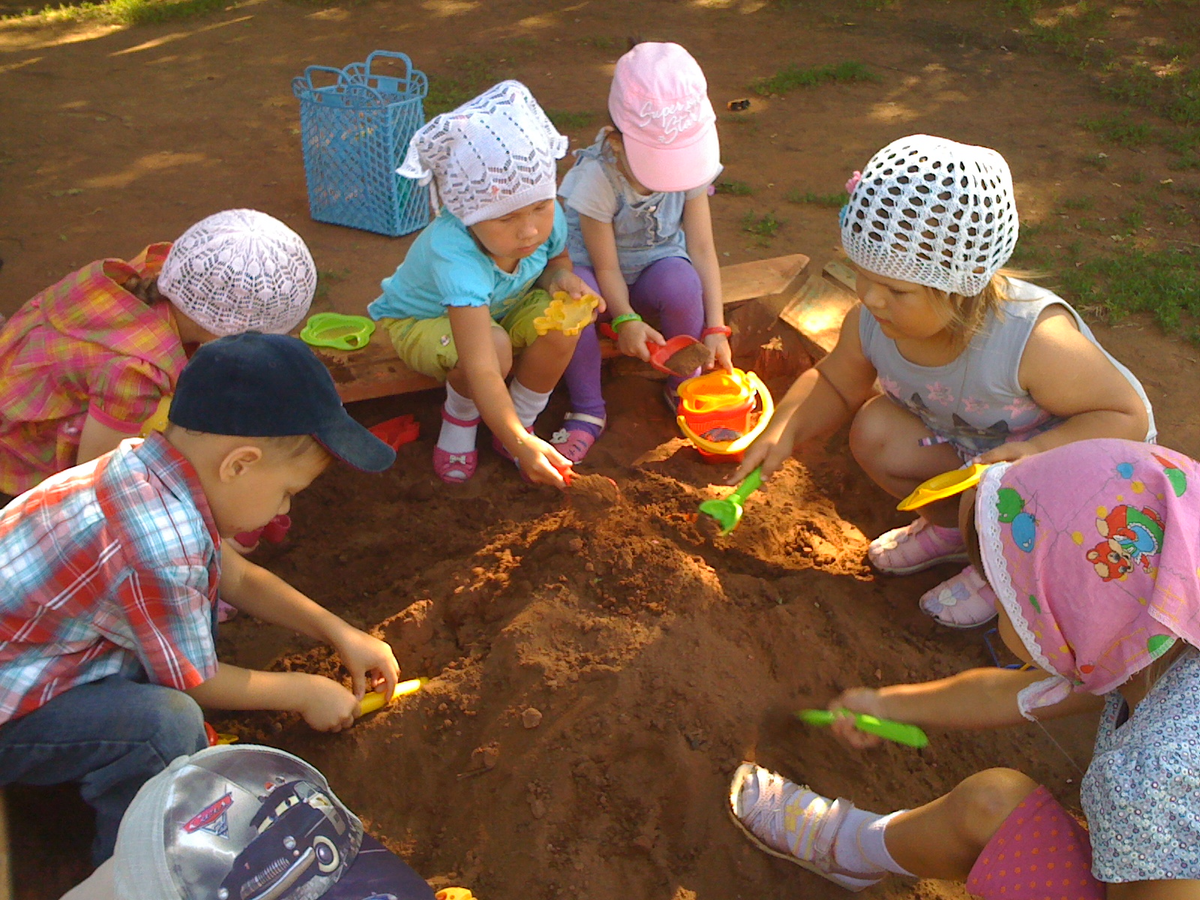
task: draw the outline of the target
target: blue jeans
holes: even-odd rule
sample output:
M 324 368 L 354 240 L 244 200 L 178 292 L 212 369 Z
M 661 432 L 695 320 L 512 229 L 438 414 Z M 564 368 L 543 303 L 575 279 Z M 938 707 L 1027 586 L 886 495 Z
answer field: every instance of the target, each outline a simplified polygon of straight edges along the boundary
M 43 786 L 78 781 L 83 799 L 96 811 L 97 835 L 92 848 L 93 860 L 97 865 L 112 855 L 121 817 L 140 787 L 178 756 L 193 754 L 207 745 L 202 712 L 194 700 L 181 691 L 157 685 L 141 683 L 117 675 L 72 688 L 32 712 L 0 725 L 0 784 L 15 783 Z

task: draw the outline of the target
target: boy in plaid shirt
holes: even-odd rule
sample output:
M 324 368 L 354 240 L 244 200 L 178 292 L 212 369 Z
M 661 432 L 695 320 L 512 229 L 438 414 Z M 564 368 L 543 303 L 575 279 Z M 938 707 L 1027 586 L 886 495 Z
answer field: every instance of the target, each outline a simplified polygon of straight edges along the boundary
M 79 781 L 84 799 L 96 809 L 98 834 L 92 851 L 97 864 L 111 855 L 121 815 L 140 786 L 180 754 L 191 754 L 206 745 L 201 707 L 295 711 L 317 730 L 337 731 L 353 723 L 358 700 L 377 684 L 390 695 L 400 670 L 389 646 L 344 622 L 278 578 L 227 547 L 221 539 L 262 526 L 289 509 L 292 499 L 336 457 L 363 471 L 383 471 L 394 461 L 394 451 L 347 415 L 327 370 L 303 343 L 292 337 L 248 332 L 201 346 L 180 376 L 166 432 L 129 440 L 95 460 L 51 477 L 0 510 L 0 783 L 50 784 Z M 254 671 L 217 662 L 214 635 L 217 595 L 251 615 L 329 642 L 353 677 L 353 692 L 328 678 L 303 673 Z

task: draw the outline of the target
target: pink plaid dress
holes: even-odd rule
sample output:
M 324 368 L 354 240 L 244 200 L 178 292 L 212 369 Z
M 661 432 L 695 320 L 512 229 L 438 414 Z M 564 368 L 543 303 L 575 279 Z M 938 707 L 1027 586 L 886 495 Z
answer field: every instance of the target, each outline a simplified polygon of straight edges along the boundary
M 153 413 L 162 397 L 171 393 L 187 358 L 166 301 L 150 307 L 122 287 L 130 277 L 149 278 L 158 275 L 171 244 L 152 244 L 132 260 L 106 259 L 89 264 L 32 298 L 0 329 L 0 492 L 19 494 L 51 475 L 74 465 L 83 423 L 89 414 L 105 425 L 134 436 L 144 420 Z

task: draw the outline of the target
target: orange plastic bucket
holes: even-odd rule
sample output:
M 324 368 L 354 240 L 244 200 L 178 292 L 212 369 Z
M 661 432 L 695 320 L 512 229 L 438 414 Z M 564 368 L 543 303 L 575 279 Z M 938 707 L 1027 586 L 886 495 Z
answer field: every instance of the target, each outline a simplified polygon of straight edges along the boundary
M 678 421 L 682 431 L 692 442 L 705 461 L 713 463 L 740 461 L 745 449 L 765 426 L 772 412 L 771 397 L 756 375 L 735 369 L 731 372 L 716 371 L 686 380 L 679 385 Z

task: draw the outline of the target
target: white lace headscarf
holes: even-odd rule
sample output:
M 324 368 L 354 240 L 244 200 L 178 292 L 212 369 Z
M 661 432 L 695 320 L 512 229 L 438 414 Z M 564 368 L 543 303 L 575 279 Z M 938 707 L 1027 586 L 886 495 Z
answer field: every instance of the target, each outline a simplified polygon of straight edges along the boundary
M 556 160 L 565 154 L 569 140 L 558 132 L 526 87 L 519 82 L 511 80 L 500 83 L 453 111 L 436 116 L 413 136 L 405 160 L 397 173 L 426 185 L 433 181 L 431 196 L 435 211 L 443 205 L 467 227 L 484 220 L 499 218 L 519 208 L 555 197 L 557 180 Z
M 1019 225 L 1010 170 L 1002 156 L 994 150 L 918 133 L 893 142 L 872 156 L 857 183 L 852 182 L 849 200 L 840 217 L 843 248 L 856 264 L 879 275 L 969 297 L 977 296 L 1011 256 L 1018 237 Z
M 214 214 L 193 225 L 172 245 L 158 277 L 158 289 L 185 315 L 211 334 L 225 336 L 253 330 L 269 333 L 288 333 L 305 318 L 315 293 L 317 276 L 315 264 L 302 238 L 282 222 L 264 213 L 247 209 L 231 209 Z

